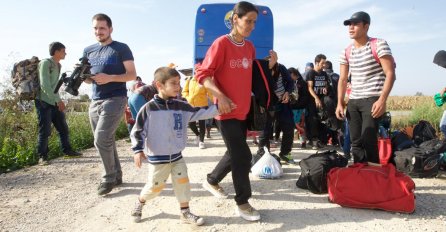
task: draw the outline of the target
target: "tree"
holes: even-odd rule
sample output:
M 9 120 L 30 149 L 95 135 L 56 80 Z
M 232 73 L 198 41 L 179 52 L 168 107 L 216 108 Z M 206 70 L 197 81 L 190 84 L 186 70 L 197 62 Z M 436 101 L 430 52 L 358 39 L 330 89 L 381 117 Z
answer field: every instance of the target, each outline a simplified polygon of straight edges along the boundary
M 425 95 L 421 92 L 416 92 L 415 96 L 423 96 Z

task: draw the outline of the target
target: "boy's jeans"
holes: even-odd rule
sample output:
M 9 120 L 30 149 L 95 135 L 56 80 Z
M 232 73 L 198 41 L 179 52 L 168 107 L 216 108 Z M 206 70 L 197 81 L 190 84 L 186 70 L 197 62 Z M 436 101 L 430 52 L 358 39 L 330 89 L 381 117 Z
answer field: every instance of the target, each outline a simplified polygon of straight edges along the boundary
M 51 134 L 51 124 L 53 124 L 57 131 L 58 131 L 63 153 L 72 149 L 69 142 L 69 135 L 68 126 L 65 117 L 65 113 L 60 111 L 55 105 L 51 105 L 43 101 L 36 99 L 35 102 L 36 110 L 38 118 L 38 125 L 39 129 L 38 140 L 38 145 L 37 150 L 40 157 L 47 158 L 48 154 L 48 139 Z

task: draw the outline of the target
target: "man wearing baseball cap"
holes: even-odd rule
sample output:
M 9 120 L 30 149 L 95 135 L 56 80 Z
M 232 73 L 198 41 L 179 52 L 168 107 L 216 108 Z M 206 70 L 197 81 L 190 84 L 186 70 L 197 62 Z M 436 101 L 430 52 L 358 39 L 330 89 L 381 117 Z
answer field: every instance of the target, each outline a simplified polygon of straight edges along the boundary
M 338 85 L 338 102 L 336 112 L 336 116 L 340 119 L 348 118 L 350 127 L 351 151 L 355 163 L 362 162 L 368 162 L 379 163 L 378 146 L 377 137 L 379 120 L 386 110 L 386 102 L 395 81 L 395 66 L 391 51 L 386 41 L 382 39 L 371 38 L 367 35 L 370 26 L 371 20 L 370 16 L 366 12 L 360 11 L 355 13 L 348 19 L 342 23 L 348 27 L 349 36 L 354 42 L 344 50 L 340 57 L 340 77 Z M 351 93 L 347 108 L 347 114 L 344 113 L 345 107 L 344 97 L 347 85 L 348 73 L 351 73 Z

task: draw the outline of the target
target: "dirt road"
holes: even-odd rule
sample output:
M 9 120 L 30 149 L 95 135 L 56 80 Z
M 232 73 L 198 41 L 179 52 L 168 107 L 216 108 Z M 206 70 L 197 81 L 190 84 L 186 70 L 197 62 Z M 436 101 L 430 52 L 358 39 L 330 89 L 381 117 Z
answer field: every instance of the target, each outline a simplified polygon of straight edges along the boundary
M 0 175 L 0 231 L 129 231 L 308 231 L 446 231 L 446 176 L 434 179 L 413 179 L 416 183 L 416 212 L 410 215 L 373 210 L 343 208 L 327 201 L 327 195 L 315 195 L 295 187 L 295 182 L 300 172 L 299 166 L 283 165 L 285 176 L 277 180 L 260 180 L 252 177 L 253 196 L 250 203 L 261 212 L 262 218 L 260 222 L 247 222 L 234 215 L 235 202 L 231 199 L 234 194 L 230 176 L 223 181 L 222 185 L 231 195 L 230 199 L 218 200 L 202 189 L 201 184 L 223 154 L 226 150 L 220 136 L 213 132 L 213 138 L 206 141 L 207 149 L 201 150 L 194 146 L 191 137 L 184 154 L 188 166 L 193 198 L 190 204 L 193 212 L 205 218 L 206 224 L 198 228 L 179 222 L 179 208 L 169 183 L 159 197 L 145 205 L 142 221 L 139 225 L 132 222 L 130 212 L 137 196 L 144 185 L 147 175 L 147 167 L 139 170 L 134 167 L 130 144 L 124 140 L 118 141 L 118 148 L 123 166 L 124 184 L 105 197 L 97 196 L 96 190 L 102 169 L 102 164 L 94 149 L 85 150 L 83 158 L 71 159 L 55 159 L 50 166 L 34 166 L 10 173 Z M 294 148 L 292 153 L 295 159 L 299 160 L 316 151 Z M 257 149 L 251 145 L 253 153 Z

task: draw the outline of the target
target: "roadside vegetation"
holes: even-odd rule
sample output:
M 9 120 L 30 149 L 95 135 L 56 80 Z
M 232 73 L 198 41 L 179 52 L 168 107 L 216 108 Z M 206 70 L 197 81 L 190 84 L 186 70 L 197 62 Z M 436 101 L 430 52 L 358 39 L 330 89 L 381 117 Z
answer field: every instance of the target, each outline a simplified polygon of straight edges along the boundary
M 25 102 L 21 102 L 16 98 L 14 93 L 11 88 L 5 87 L 3 93 L 1 93 L 0 108 L 0 173 L 7 172 L 27 166 L 36 164 L 38 160 L 37 154 L 37 140 L 38 132 L 37 117 L 33 101 Z M 75 150 L 82 150 L 93 146 L 93 136 L 89 122 L 88 113 L 88 99 L 84 99 L 78 100 L 72 100 L 68 101 L 66 114 L 69 127 L 71 144 Z M 49 141 L 49 158 L 55 158 L 63 155 L 59 143 L 59 138 L 56 130 L 53 128 Z M 122 120 L 117 132 L 116 139 L 121 139 L 129 136 L 125 124 Z
M 20 102 L 8 83 L 1 83 L 3 92 L 0 95 L 0 173 L 12 171 L 27 166 L 36 164 L 38 160 L 36 152 L 38 131 L 37 118 L 33 101 L 25 102 Z M 410 113 L 392 117 L 392 130 L 396 130 L 414 125 L 420 120 L 425 120 L 430 122 L 438 132 L 438 123 L 446 107 L 436 107 L 432 97 L 428 96 L 392 96 L 388 98 L 387 107 L 387 111 L 410 111 Z M 66 116 L 70 131 L 70 140 L 72 145 L 75 150 L 82 150 L 93 146 L 93 136 L 89 122 L 88 115 L 88 108 L 89 100 L 87 95 L 79 97 L 81 99 L 69 99 L 67 106 Z M 49 139 L 49 158 L 55 158 L 63 155 L 60 147 L 57 132 L 54 128 Z M 116 139 L 121 139 L 129 136 L 124 121 L 122 121 L 117 131 Z

